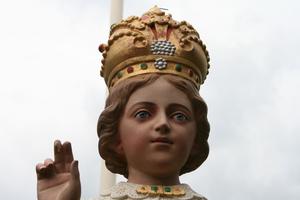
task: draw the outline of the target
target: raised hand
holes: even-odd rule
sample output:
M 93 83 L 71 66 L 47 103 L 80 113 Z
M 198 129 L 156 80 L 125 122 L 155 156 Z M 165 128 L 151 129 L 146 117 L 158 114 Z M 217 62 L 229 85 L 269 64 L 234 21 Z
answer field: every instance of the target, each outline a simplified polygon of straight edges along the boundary
M 79 200 L 80 198 L 81 191 L 79 174 L 78 165 L 78 161 L 73 160 L 73 155 L 70 141 L 62 144 L 58 139 L 54 143 L 54 161 L 50 159 L 45 159 L 44 163 L 40 163 L 36 165 L 37 179 L 37 194 L 39 200 Z

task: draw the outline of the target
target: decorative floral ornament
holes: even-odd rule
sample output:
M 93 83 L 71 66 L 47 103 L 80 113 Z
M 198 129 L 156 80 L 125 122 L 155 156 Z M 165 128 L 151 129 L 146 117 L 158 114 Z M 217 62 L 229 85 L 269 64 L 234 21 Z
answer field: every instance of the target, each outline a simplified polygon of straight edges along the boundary
M 165 69 L 167 66 L 167 61 L 165 59 L 161 58 L 156 58 L 155 61 L 154 65 L 156 66 L 154 67 L 160 70 Z
M 169 196 L 167 197 L 176 196 L 182 196 L 186 194 L 184 189 L 180 187 L 176 186 L 170 186 L 152 185 L 143 185 L 145 186 L 141 186 L 136 190 L 138 194 L 147 194 L 152 195 Z

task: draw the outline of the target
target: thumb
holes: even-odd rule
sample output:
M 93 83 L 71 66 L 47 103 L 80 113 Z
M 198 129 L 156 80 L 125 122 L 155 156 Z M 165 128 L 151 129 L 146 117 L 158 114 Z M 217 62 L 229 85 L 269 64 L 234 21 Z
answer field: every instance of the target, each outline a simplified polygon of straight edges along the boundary
M 67 188 L 62 193 L 58 199 L 61 200 L 69 199 L 76 200 L 74 199 L 79 200 L 81 195 L 81 190 L 79 173 L 78 166 L 78 161 L 73 160 L 71 164 L 71 168 L 70 170 L 71 176 L 70 183 L 69 183 Z
M 78 161 L 77 160 L 73 160 L 71 164 L 71 171 L 70 169 L 71 175 L 73 180 L 79 181 L 80 177 L 78 165 Z

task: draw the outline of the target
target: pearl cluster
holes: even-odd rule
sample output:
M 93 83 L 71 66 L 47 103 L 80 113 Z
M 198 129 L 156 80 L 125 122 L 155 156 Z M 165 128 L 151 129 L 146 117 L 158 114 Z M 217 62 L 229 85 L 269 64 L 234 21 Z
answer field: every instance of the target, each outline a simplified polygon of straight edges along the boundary
M 175 53 L 176 48 L 170 41 L 166 41 L 166 40 L 164 41 L 153 41 L 151 45 L 151 52 L 156 55 L 166 55 L 173 56 Z
M 160 70 L 165 69 L 167 66 L 167 61 L 165 59 L 161 58 L 156 58 L 155 61 L 154 65 L 156 66 L 154 67 Z

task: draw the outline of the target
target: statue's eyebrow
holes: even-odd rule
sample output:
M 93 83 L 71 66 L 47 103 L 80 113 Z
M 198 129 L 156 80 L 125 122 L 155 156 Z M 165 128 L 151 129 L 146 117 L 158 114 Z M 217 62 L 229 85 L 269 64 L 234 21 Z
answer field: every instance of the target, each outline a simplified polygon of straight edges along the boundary
M 189 108 L 184 105 L 177 103 L 173 103 L 169 105 L 168 105 L 167 109 L 172 109 L 176 108 L 174 109 L 178 108 L 182 109 L 188 112 L 192 112 Z
M 154 104 L 156 103 L 150 102 L 144 101 L 146 102 L 138 102 L 131 105 L 128 109 L 128 111 L 131 111 L 139 108 L 143 108 L 154 109 L 156 105 Z

